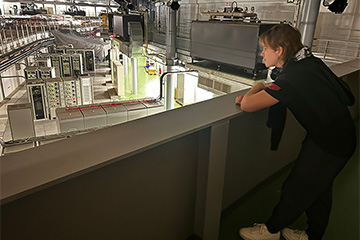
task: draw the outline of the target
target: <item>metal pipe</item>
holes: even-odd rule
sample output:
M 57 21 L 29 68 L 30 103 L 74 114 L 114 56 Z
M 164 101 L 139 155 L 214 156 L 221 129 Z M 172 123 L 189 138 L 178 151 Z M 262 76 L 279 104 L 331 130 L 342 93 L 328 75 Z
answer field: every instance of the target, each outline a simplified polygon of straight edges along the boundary
M 181 71 L 169 72 L 164 72 L 160 77 L 160 94 L 156 99 L 156 101 L 160 101 L 162 100 L 164 96 L 163 95 L 163 87 L 165 84 L 164 77 L 168 75 L 177 74 L 181 73 L 182 74 L 186 73 L 199 72 L 196 70 L 189 70 L 185 71 Z M 166 101 L 165 104 L 166 110 L 168 110 L 172 107 L 168 105 L 167 106 L 168 101 Z M 165 80 L 167 81 L 170 79 L 168 78 Z
M 2 49 L 1 54 L 4 54 L 5 53 L 4 49 L 4 45 L 1 33 L 0 31 L 0 37 L 1 49 L 1 51 Z
M 177 75 L 174 74 L 167 77 L 166 91 L 165 100 L 165 104 L 166 110 L 169 110 L 174 108 L 175 97 L 174 95 L 175 83 L 177 79 Z M 167 70 L 168 72 L 172 72 L 173 68 L 173 66 L 167 66 Z
M 315 32 L 316 24 L 319 12 L 319 11 L 321 0 L 304 0 L 304 5 L 302 11 L 299 29 L 302 35 L 302 41 L 303 45 L 308 47 L 311 48 L 312 46 L 314 36 Z
M 175 57 L 176 51 L 176 39 L 177 35 L 176 22 L 176 11 L 168 7 L 168 20 L 166 38 L 166 65 L 173 66 L 174 64 Z
M 6 35 L 6 31 L 4 28 L 3 32 L 5 44 L 5 52 L 8 52 L 8 40 Z
M 15 46 L 13 35 L 11 25 L 9 28 L 11 40 L 12 49 L 16 49 L 16 44 Z
M 132 92 L 133 94 L 137 94 L 137 58 L 131 58 L 131 62 L 132 74 Z
M 25 36 L 24 31 L 23 24 L 19 25 L 21 26 L 22 35 L 22 39 L 21 44 L 24 44 L 25 40 Z
M 27 34 L 26 43 L 29 43 L 30 38 L 29 40 L 30 37 L 29 36 L 29 28 L 28 24 L 26 24 L 26 28 Z
M 18 46 L 21 46 L 20 39 L 19 31 L 18 24 L 17 22 L 16 25 L 16 30 L 17 38 Z

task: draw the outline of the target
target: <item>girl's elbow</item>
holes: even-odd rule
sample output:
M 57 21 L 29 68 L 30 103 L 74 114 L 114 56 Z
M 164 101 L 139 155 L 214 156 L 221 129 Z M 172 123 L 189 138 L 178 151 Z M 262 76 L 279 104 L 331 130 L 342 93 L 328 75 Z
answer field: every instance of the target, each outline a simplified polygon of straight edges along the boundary
M 249 106 L 246 104 L 241 104 L 241 110 L 247 112 L 252 112 L 257 111 L 255 109 L 250 106 Z

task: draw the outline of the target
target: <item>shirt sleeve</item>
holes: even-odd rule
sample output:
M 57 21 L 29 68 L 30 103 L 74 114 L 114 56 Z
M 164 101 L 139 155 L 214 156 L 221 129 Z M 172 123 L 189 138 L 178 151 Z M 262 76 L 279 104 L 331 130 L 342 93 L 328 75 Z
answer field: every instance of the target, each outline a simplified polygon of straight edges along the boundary
M 294 94 L 292 93 L 291 88 L 287 82 L 282 78 L 278 78 L 275 82 L 269 85 L 265 90 L 267 93 L 281 102 L 285 105 L 288 106 L 292 100 L 293 99 L 291 99 Z

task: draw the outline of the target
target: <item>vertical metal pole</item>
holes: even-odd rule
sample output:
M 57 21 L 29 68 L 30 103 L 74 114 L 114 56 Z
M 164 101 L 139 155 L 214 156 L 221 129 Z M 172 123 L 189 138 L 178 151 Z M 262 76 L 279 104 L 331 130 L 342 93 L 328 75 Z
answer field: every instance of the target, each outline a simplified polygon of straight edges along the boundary
M 324 50 L 324 54 L 323 59 L 326 59 L 326 56 L 329 44 L 329 40 L 326 40 L 326 42 Z
M 2 37 L 1 33 L 0 31 L 0 36 L 1 50 L 1 54 L 4 54 L 5 53 L 4 48 L 3 38 Z
M 38 40 L 38 28 L 37 24 L 39 23 L 36 23 L 35 28 L 36 40 Z
M 124 75 L 128 75 L 128 61 L 129 61 L 127 56 L 124 54 L 123 55 L 123 59 L 124 71 Z
M 135 57 L 131 58 L 132 74 L 132 92 L 133 94 L 137 94 L 137 58 L 133 58 Z
M 22 39 L 21 44 L 24 44 L 25 39 L 24 28 L 23 29 L 23 24 L 21 24 L 22 35 Z
M 175 104 L 174 96 L 175 82 L 177 78 L 177 75 L 175 74 L 170 74 L 166 76 L 167 78 L 166 85 L 165 100 L 165 104 L 166 110 L 169 110 L 174 108 L 174 102 Z M 173 72 L 173 67 L 171 66 L 167 66 L 167 72 Z
M 33 35 L 34 30 L 33 32 L 33 26 L 31 24 L 30 28 L 31 32 L 31 39 L 32 37 L 31 41 L 33 41 L 33 37 L 34 33 Z
M 299 29 L 302 35 L 302 43 L 306 46 L 310 48 L 312 47 L 313 40 L 315 32 L 317 19 L 318 17 L 320 5 L 321 0 L 304 0 L 304 5 L 302 11 Z
M 8 41 L 6 35 L 6 29 L 3 30 L 3 31 L 5 46 L 5 52 L 9 51 L 8 50 Z
M 30 37 L 29 34 L 29 27 L 27 23 L 26 26 L 27 36 L 26 43 L 29 43 L 30 38 L 29 40 Z
M 4 89 L 4 85 L 1 77 L 1 73 L 0 76 L 0 85 L 3 97 L 4 100 L 6 98 Z
M 16 23 L 16 28 L 17 40 L 18 40 L 17 43 L 18 41 L 18 46 L 21 46 L 19 32 L 18 23 Z
M 15 49 L 16 47 L 14 41 L 12 30 L 11 25 L 9 28 L 11 40 L 12 49 Z
M 176 10 L 171 9 L 171 7 L 168 7 L 168 18 L 166 36 L 166 58 L 167 72 L 171 72 L 174 69 L 176 52 L 176 40 L 177 36 L 176 21 Z M 166 109 L 173 109 L 175 100 L 174 99 L 174 94 L 175 84 L 177 77 L 177 75 L 173 74 L 171 74 L 167 76 L 166 87 L 166 93 L 165 97 Z
M 171 9 L 172 8 L 168 7 L 168 21 L 167 25 L 166 42 L 166 59 L 167 65 L 172 66 L 174 65 L 174 61 L 176 53 L 176 39 L 177 35 L 176 22 L 176 11 Z

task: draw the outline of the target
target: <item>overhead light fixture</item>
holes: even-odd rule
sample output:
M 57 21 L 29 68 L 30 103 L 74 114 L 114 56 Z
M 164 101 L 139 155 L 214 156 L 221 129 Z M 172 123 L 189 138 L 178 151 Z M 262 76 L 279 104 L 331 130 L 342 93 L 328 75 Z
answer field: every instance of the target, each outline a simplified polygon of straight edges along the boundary
M 328 7 L 329 10 L 334 13 L 339 14 L 343 13 L 348 4 L 348 1 L 346 0 L 323 0 L 323 6 Z

